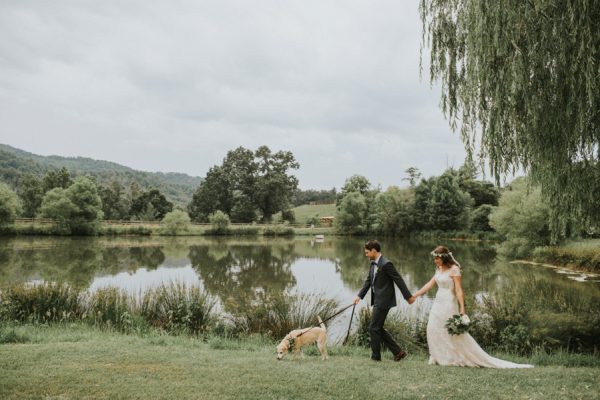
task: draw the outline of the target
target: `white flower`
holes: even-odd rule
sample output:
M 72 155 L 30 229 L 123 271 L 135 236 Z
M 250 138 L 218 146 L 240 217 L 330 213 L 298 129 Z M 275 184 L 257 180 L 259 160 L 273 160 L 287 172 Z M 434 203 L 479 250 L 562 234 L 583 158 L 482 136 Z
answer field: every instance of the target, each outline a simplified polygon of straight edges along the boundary
M 470 324 L 470 320 L 468 316 L 468 315 L 465 314 L 461 316 L 461 321 L 464 325 L 468 325 Z

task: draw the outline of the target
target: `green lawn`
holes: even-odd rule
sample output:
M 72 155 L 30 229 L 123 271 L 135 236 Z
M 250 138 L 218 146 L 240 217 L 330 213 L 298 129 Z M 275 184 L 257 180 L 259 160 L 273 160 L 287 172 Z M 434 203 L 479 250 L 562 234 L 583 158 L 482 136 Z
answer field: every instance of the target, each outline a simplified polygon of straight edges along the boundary
M 318 214 L 320 218 L 321 217 L 331 216 L 335 216 L 336 211 L 335 204 L 326 204 L 322 205 L 303 205 L 296 207 L 292 209 L 294 213 L 295 217 L 295 224 L 306 224 L 308 219 Z M 272 219 L 276 220 L 280 219 L 280 213 L 274 215 Z
M 3 340 L 26 342 L 0 344 L 0 399 L 55 398 L 60 399 L 98 398 L 103 399 L 372 399 L 424 398 L 429 399 L 555 399 L 597 399 L 600 388 L 598 367 L 566 367 L 559 365 L 541 366 L 528 370 L 500 370 L 428 366 L 425 355 L 412 355 L 398 364 L 388 358 L 380 363 L 370 362 L 366 348 L 330 347 L 330 360 L 322 362 L 313 349 L 304 359 L 276 361 L 274 345 L 259 339 L 232 341 L 217 338 L 204 341 L 190 338 L 153 335 L 143 337 L 105 332 L 78 325 L 68 327 L 40 327 L 22 326 L 2 330 Z M 536 361 L 518 358 L 514 361 Z

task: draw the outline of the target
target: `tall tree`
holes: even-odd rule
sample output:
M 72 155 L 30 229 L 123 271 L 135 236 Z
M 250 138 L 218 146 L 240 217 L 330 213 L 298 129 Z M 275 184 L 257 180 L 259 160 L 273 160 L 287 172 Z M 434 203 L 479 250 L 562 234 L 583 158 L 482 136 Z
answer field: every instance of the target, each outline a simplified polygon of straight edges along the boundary
M 422 175 L 418 168 L 414 167 L 409 167 L 409 168 L 405 170 L 407 176 L 406 178 L 402 178 L 403 182 L 405 180 L 409 181 L 410 186 L 413 188 L 415 187 L 416 183 L 421 177 Z
M 59 170 L 48 170 L 46 174 L 43 179 L 44 194 L 45 193 L 54 188 L 61 188 L 65 189 L 69 187 L 73 182 L 70 174 L 66 167 L 63 167 Z
M 173 204 L 167 200 L 165 196 L 157 189 L 152 189 L 142 193 L 136 198 L 132 202 L 130 211 L 130 215 L 139 218 L 137 219 L 152 220 L 162 220 L 167 213 L 173 210 Z M 151 210 L 153 211 L 151 213 L 147 212 Z
M 345 198 L 352 193 L 357 193 L 361 195 L 365 203 L 360 221 L 362 231 L 367 232 L 370 230 L 372 225 L 376 222 L 375 201 L 376 196 L 380 192 L 379 188 L 372 188 L 370 181 L 366 177 L 359 175 L 354 175 L 346 180 L 337 197 L 336 202 L 336 207 L 337 211 L 336 215 L 336 219 L 340 217 L 343 203 Z M 356 202 L 354 198 L 351 204 Z M 352 208 L 356 210 L 358 208 L 354 207 Z
M 41 207 L 41 212 L 44 217 L 52 218 L 58 220 L 58 228 L 61 233 L 70 234 L 94 234 L 97 230 L 103 215 L 101 201 L 95 184 L 89 177 L 78 177 L 71 186 L 65 189 L 59 187 L 52 189 L 46 193 L 43 199 Z
M 42 181 L 36 176 L 27 173 L 22 179 L 20 183 L 18 193 L 23 205 L 23 216 L 29 218 L 35 217 L 41 205 L 44 194 L 44 189 Z
M 288 174 L 288 170 L 294 169 L 298 169 L 299 165 L 290 151 L 281 151 L 274 153 L 266 146 L 261 146 L 255 151 L 255 156 L 258 161 L 258 175 L 256 180 L 254 196 L 258 208 L 262 214 L 263 221 L 270 221 L 273 214 L 282 211 L 287 210 L 291 202 L 291 199 L 298 185 L 298 179 L 294 176 Z
M 492 173 L 498 182 L 502 174 L 523 168 L 541 188 L 543 197 L 549 201 L 552 241 L 556 242 L 564 233 L 570 214 L 575 213 L 592 223 L 600 223 L 599 205 L 600 171 L 600 2 L 587 0 L 557 1 L 549 0 L 465 1 L 421 0 L 420 11 L 423 24 L 423 48 L 430 47 L 430 81 L 441 80 L 442 88 L 441 105 L 453 128 L 460 126 L 461 136 L 469 153 L 474 152 L 478 142 L 480 159 L 488 159 Z
M 209 215 L 217 211 L 221 211 L 228 215 L 235 222 L 250 222 L 256 219 L 257 212 L 261 212 L 263 220 L 270 221 L 272 215 L 280 211 L 286 210 L 297 187 L 298 181 L 296 177 L 289 174 L 289 170 L 300 167 L 291 152 L 281 151 L 274 153 L 266 146 L 262 146 L 254 152 L 241 147 L 228 152 L 221 165 L 212 167 L 204 180 L 197 189 L 188 208 L 191 218 L 195 221 L 207 221 Z
M 113 180 L 109 185 L 99 187 L 99 193 L 102 203 L 102 207 L 105 219 L 110 220 L 116 220 L 127 219 L 131 205 L 130 200 L 129 200 L 121 183 L 117 180 Z
M 19 199 L 17 195 L 10 188 L 7 184 L 0 182 L 0 227 L 9 224 L 13 223 L 15 219 L 21 211 L 21 207 Z

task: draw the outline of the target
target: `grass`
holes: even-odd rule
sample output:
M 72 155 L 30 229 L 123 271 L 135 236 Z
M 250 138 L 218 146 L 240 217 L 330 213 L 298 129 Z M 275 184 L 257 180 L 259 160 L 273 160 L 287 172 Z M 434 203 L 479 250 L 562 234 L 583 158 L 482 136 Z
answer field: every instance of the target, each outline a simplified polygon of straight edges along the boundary
M 204 339 L 152 334 L 145 336 L 124 335 L 80 325 L 26 326 L 1 327 L 2 331 L 11 330 L 27 342 L 0 344 L 0 399 L 60 398 L 65 399 L 93 398 L 98 399 L 289 399 L 377 398 L 384 399 L 411 398 L 446 399 L 482 398 L 503 399 L 525 398 L 530 399 L 564 398 L 577 399 L 597 398 L 600 387 L 597 377 L 600 370 L 598 362 L 592 367 L 568 367 L 550 364 L 529 370 L 500 370 L 428 366 L 425 354 L 412 354 L 401 363 L 393 363 L 389 355 L 380 363 L 370 362 L 368 350 L 356 347 L 329 347 L 330 359 L 323 363 L 312 348 L 304 359 L 275 361 L 275 345 L 257 336 L 246 340 Z M 513 361 L 525 362 L 533 360 L 512 357 Z
M 536 248 L 533 253 L 534 261 L 558 265 L 577 270 L 589 272 L 600 273 L 600 239 L 586 239 L 588 240 L 573 241 L 560 246 L 549 246 Z
M 294 212 L 295 220 L 295 224 L 307 224 L 309 219 L 317 215 L 320 217 L 335 216 L 336 212 L 335 204 L 328 204 L 308 205 L 309 204 L 296 207 L 291 210 Z M 278 214 L 273 215 L 273 220 L 277 221 L 281 219 L 281 213 L 276 213 Z

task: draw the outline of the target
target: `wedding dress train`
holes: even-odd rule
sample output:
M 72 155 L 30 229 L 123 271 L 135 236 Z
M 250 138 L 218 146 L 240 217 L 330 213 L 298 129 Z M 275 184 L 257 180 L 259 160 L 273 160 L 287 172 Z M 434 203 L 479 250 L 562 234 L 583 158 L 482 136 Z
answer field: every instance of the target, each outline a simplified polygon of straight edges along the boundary
M 445 326 L 447 320 L 454 315 L 459 313 L 457 298 L 455 294 L 453 276 L 461 276 L 460 267 L 454 266 L 443 272 L 436 270 L 435 279 L 438 289 L 429 317 L 427 327 L 427 339 L 430 355 L 429 364 L 478 367 L 501 368 L 532 368 L 534 365 L 524 364 L 518 364 L 492 357 L 485 352 L 477 343 L 470 334 L 450 335 Z

